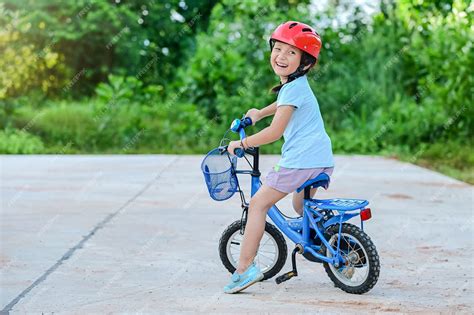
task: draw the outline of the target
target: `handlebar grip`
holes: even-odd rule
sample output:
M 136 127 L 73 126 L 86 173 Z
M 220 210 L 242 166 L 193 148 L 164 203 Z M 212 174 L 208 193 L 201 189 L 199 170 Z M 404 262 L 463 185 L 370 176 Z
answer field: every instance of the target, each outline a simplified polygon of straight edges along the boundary
M 248 126 L 251 126 L 252 125 L 252 121 L 250 117 L 244 117 L 246 118 L 242 119 L 242 127 L 244 128 Z
M 243 149 L 239 148 L 237 148 L 234 150 L 234 154 L 238 157 L 240 158 L 244 156 L 245 153 Z
M 235 149 L 234 150 L 234 155 L 235 155 L 240 158 L 244 156 L 245 155 L 245 151 L 241 148 L 237 148 Z M 227 145 L 225 146 L 220 146 L 219 149 L 221 155 L 226 153 L 227 151 L 228 146 Z

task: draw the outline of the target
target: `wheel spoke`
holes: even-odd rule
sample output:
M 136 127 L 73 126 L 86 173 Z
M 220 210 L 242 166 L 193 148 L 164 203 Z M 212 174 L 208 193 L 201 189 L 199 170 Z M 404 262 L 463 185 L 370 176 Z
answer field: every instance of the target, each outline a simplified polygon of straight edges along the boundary
M 262 244 L 259 246 L 264 246 L 268 243 L 267 242 L 271 240 L 272 239 L 268 237 L 268 239 Z
M 260 253 L 264 252 L 262 253 L 276 254 L 276 252 L 274 251 L 266 251 L 259 249 L 258 252 Z
M 279 252 L 279 244 L 272 234 L 266 230 L 265 230 L 259 245 L 256 255 L 254 259 L 255 263 L 261 268 L 262 272 L 266 272 L 271 269 L 275 267 L 281 254 L 284 254 Z M 237 267 L 240 258 L 241 248 L 244 239 L 243 235 L 240 235 L 239 231 L 235 231 L 229 238 L 227 242 L 227 256 L 231 264 L 235 267 Z
M 348 246 L 349 250 L 350 248 L 349 252 L 353 250 L 353 248 L 350 243 L 350 240 L 349 242 L 345 236 L 342 236 L 342 237 Z
M 365 250 L 361 242 L 351 234 L 345 233 L 338 233 L 333 235 L 329 242 L 331 247 L 336 251 L 338 239 L 340 238 L 341 247 L 338 253 L 347 260 L 347 266 L 340 268 L 335 268 L 333 264 L 329 264 L 330 269 L 339 281 L 340 281 L 346 285 L 353 287 L 360 285 L 367 279 L 370 270 L 368 266 L 369 259 Z M 331 256 L 329 250 L 326 250 L 326 255 Z M 365 257 L 367 263 L 363 264 L 362 262 Z M 343 240 L 346 244 L 342 243 Z
M 273 261 L 274 257 L 273 258 L 263 254 L 259 252 L 258 251 L 257 256 L 262 256 L 267 258 L 268 259 L 272 259 Z
M 361 247 L 360 247 L 354 251 L 357 255 L 358 257 L 357 262 L 356 260 L 353 264 L 354 266 L 360 262 L 361 260 L 362 262 L 362 258 L 366 256 L 365 255 Z M 359 250 L 362 251 L 362 255 L 361 256 L 358 252 Z M 366 265 L 364 264 L 363 264 L 361 265 Z M 367 258 L 366 259 L 367 261 Z

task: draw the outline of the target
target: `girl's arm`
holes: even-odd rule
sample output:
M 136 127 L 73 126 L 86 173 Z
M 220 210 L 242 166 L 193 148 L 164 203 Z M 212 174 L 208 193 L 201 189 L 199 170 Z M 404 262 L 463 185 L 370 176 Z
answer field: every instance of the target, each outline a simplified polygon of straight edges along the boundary
M 294 107 L 290 105 L 288 106 L 282 106 L 276 107 L 276 103 L 273 103 L 262 110 L 267 109 L 268 114 L 269 113 L 274 110 L 275 111 L 275 115 L 270 126 L 264 129 L 259 132 L 244 139 L 243 143 L 245 148 L 250 147 L 258 146 L 274 142 L 281 138 L 286 127 L 291 117 L 294 110 Z
M 275 114 L 277 108 L 276 104 L 276 100 L 275 102 L 267 106 L 260 110 L 253 108 L 247 111 L 245 117 L 250 117 L 252 120 L 252 124 L 254 125 L 260 120 L 264 118 Z
M 291 105 L 286 105 L 277 107 L 275 106 L 275 115 L 270 126 L 253 135 L 247 137 L 242 140 L 244 141 L 231 141 L 229 144 L 227 149 L 230 154 L 234 155 L 234 150 L 239 147 L 242 148 L 242 143 L 245 148 L 263 145 L 276 141 L 281 138 L 294 110 L 294 107 Z M 265 108 L 268 108 L 273 105 L 273 103 Z
M 277 110 L 276 101 L 275 102 L 271 104 L 260 110 L 260 119 L 262 119 L 264 118 L 275 114 Z

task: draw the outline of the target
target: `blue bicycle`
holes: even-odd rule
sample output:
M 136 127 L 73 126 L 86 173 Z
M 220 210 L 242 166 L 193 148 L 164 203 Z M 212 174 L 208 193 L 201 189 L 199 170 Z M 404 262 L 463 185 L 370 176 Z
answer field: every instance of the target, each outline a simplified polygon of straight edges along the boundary
M 292 254 L 292 270 L 276 278 L 278 284 L 298 275 L 295 257 L 297 253 L 302 254 L 309 261 L 322 263 L 328 275 L 335 285 L 346 292 L 354 294 L 363 294 L 372 289 L 377 282 L 380 270 L 379 257 L 375 246 L 368 235 L 363 230 L 363 222 L 371 218 L 371 210 L 367 206 L 369 201 L 358 199 L 328 199 L 322 200 L 309 198 L 311 188 L 328 186 L 331 178 L 324 172 L 315 178 L 308 180 L 296 192 L 304 191 L 304 201 L 303 216 L 295 218 L 287 217 L 274 204 L 267 213 L 275 225 L 266 222 L 264 235 L 259 246 L 255 261 L 265 275 L 263 280 L 272 278 L 284 267 L 287 257 L 287 245 L 282 233 L 296 244 Z M 245 127 L 252 125 L 250 118 L 235 119 L 222 140 L 219 147 L 209 152 L 204 159 L 201 166 L 210 196 L 215 200 L 220 201 L 228 199 L 238 192 L 241 199 L 242 217 L 228 226 L 221 237 L 219 244 L 219 253 L 223 264 L 231 274 L 237 267 L 248 211 L 248 204 L 239 183 L 237 174 L 246 174 L 251 176 L 251 197 L 255 194 L 261 185 L 259 166 L 259 148 L 236 149 L 233 156 L 227 153 L 227 146 L 223 144 L 228 131 L 239 133 L 241 139 L 245 138 Z M 237 157 L 245 158 L 251 169 L 237 169 Z M 356 216 L 360 217 L 360 227 L 346 222 Z M 248 160 L 246 154 L 253 157 L 253 164 Z

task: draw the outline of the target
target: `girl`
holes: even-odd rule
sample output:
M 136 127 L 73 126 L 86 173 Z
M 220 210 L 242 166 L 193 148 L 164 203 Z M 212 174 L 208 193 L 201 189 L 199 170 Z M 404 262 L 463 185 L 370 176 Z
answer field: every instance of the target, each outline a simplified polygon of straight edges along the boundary
M 298 193 L 294 191 L 306 181 L 324 172 L 331 176 L 334 165 L 331 142 L 325 130 L 318 103 L 309 85 L 306 74 L 317 60 L 321 46 L 320 36 L 309 26 L 300 22 L 289 21 L 278 26 L 269 40 L 271 51 L 270 63 L 274 71 L 280 78 L 281 84 L 273 89 L 278 95 L 276 102 L 260 110 L 251 108 L 245 116 L 252 118 L 253 124 L 265 117 L 274 115 L 271 125 L 259 132 L 240 141 L 230 141 L 228 148 L 229 154 L 234 154 L 234 149 L 259 146 L 277 141 L 283 135 L 285 140 L 280 161 L 266 177 L 266 181 L 250 201 L 247 221 L 238 266 L 231 278 L 231 282 L 223 288 L 225 293 L 236 293 L 263 279 L 263 274 L 253 261 L 256 255 L 260 241 L 264 232 L 266 216 L 268 209 L 288 194 L 293 192 L 293 206 L 298 215 L 302 215 L 303 202 L 303 192 Z M 312 189 L 310 196 L 314 196 L 316 189 Z

